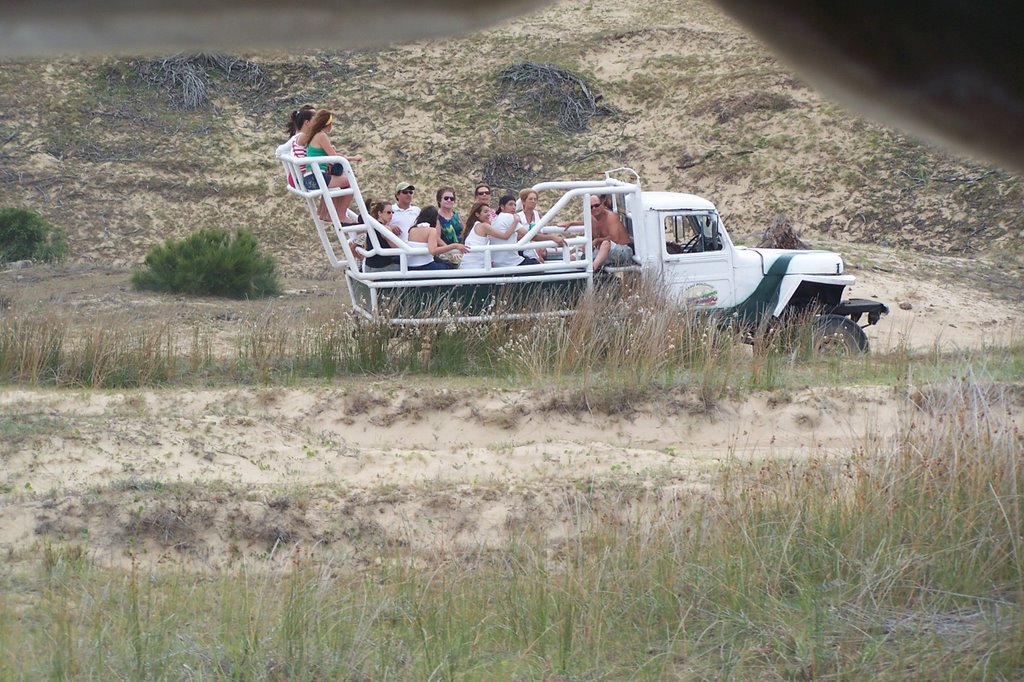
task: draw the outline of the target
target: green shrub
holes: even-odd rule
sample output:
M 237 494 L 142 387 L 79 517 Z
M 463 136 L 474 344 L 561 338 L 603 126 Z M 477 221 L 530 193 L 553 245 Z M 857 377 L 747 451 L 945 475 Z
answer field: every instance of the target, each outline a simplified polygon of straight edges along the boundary
M 242 229 L 233 238 L 226 230 L 204 228 L 183 240 L 169 239 L 164 245 L 153 247 L 145 259 L 144 268 L 133 275 L 132 281 L 136 288 L 167 292 L 197 295 L 216 295 L 237 298 L 254 298 L 277 294 L 280 290 L 274 259 L 261 253 L 255 237 L 250 231 Z
M 47 262 L 55 262 L 63 260 L 67 256 L 68 247 L 65 235 L 61 230 L 53 227 L 40 215 L 31 211 L 18 208 L 8 207 L 0 209 L 0 263 L 22 260 L 31 260 Z

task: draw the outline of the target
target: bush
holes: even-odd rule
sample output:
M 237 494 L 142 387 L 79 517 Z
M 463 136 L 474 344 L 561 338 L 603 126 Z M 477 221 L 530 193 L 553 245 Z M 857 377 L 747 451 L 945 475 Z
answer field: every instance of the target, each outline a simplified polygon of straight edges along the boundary
M 0 209 L 0 263 L 22 260 L 32 260 L 46 262 L 55 262 L 63 260 L 67 256 L 68 247 L 65 235 L 61 230 L 53 227 L 39 214 L 23 209 L 9 207 Z
M 133 275 L 132 281 L 136 288 L 157 291 L 198 295 L 216 295 L 237 298 L 254 298 L 277 294 L 280 290 L 274 259 L 261 253 L 255 237 L 250 231 L 242 229 L 233 237 L 223 229 L 203 229 L 180 241 L 171 239 L 161 246 L 153 247 L 145 259 L 144 268 Z

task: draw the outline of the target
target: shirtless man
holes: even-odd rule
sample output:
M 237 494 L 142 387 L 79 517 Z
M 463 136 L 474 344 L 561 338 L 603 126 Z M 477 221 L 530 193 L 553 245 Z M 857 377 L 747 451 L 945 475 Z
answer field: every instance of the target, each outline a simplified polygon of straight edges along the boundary
M 600 270 L 606 262 L 613 266 L 623 266 L 633 264 L 633 251 L 630 238 L 617 213 L 611 210 L 602 200 L 600 196 L 592 195 L 589 200 L 592 220 L 594 256 L 593 267 L 594 271 Z M 582 225 L 583 221 L 574 221 L 569 223 L 562 223 L 563 227 Z

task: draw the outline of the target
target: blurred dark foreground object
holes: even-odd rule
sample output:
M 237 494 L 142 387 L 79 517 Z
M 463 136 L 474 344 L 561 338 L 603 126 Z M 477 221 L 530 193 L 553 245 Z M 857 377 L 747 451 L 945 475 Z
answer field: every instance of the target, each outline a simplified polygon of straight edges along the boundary
M 482 4 L 479 0 L 326 0 L 312 4 L 263 0 L 87 0 L 0 0 L 0 58 L 62 54 L 103 53 L 142 55 L 208 50 L 258 52 L 279 51 L 286 48 L 352 49 L 418 40 L 445 35 L 455 35 L 491 25 L 547 4 L 549 0 L 496 0 Z
M 938 0 L 927 4 L 905 0 L 842 2 L 819 0 L 715 0 L 759 36 L 812 83 L 834 97 L 876 119 L 1018 171 L 1024 171 L 1024 51 L 1017 49 L 1013 36 L 1022 24 L 1024 4 L 967 0 Z M 544 0 L 497 0 L 483 4 L 475 0 L 338 0 L 301 4 L 251 0 L 183 0 L 173 3 L 150 0 L 56 0 L 44 4 L 33 0 L 7 0 L 0 4 L 0 58 L 79 53 L 155 54 L 161 52 L 220 49 L 269 51 L 290 47 L 355 48 L 456 34 L 495 23 L 549 3 Z
M 853 2 L 814 0 L 715 0 L 719 5 L 749 28 L 806 79 L 827 94 L 877 120 L 941 142 L 963 152 L 988 159 L 1018 172 L 1024 171 L 1024 52 L 1015 38 L 1024 17 L 1024 4 L 999 0 L 984 2 L 973 0 L 939 0 L 924 3 L 905 0 L 860 0 Z

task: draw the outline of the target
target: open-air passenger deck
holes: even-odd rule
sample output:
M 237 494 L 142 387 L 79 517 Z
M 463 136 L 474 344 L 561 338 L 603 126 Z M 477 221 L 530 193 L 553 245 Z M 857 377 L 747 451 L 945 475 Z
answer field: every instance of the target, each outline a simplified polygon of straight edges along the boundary
M 430 254 L 426 244 L 401 240 L 371 215 L 348 159 L 338 156 L 316 157 L 314 162 L 307 158 L 279 157 L 287 174 L 301 180 L 288 185 L 288 191 L 304 199 L 330 264 L 345 271 L 353 308 L 369 319 L 384 313 L 397 324 L 449 321 L 453 310 L 461 321 L 569 314 L 582 293 L 593 287 L 594 273 L 593 231 L 589 211 L 583 210 L 583 226 L 564 228 L 553 224 L 555 217 L 573 202 L 587 202 L 590 194 L 611 195 L 618 205 L 624 195 L 640 192 L 639 182 L 628 183 L 609 177 L 601 181 L 550 182 L 533 186 L 535 191 L 556 190 L 563 194 L 524 236 L 513 244 L 492 244 L 472 247 L 484 255 L 483 267 L 460 267 L 443 270 L 418 270 L 409 268 L 410 256 Z M 547 249 L 547 257 L 543 263 L 510 267 L 492 265 L 495 253 L 520 250 Z M 360 265 L 365 258 L 376 255 L 398 258 L 397 269 L 365 271 Z M 341 164 L 350 187 L 329 188 L 330 176 L 323 172 L 319 164 Z M 338 216 L 332 197 L 353 196 L 348 216 Z M 318 187 L 309 191 L 302 184 L 303 171 L 315 175 Z M 553 241 L 534 240 L 554 232 L 564 237 L 565 248 Z M 319 218 L 318 202 L 322 201 L 330 218 Z M 354 243 L 356 236 L 367 234 L 365 248 Z M 637 264 L 623 268 L 605 268 L 610 272 L 640 268 Z

